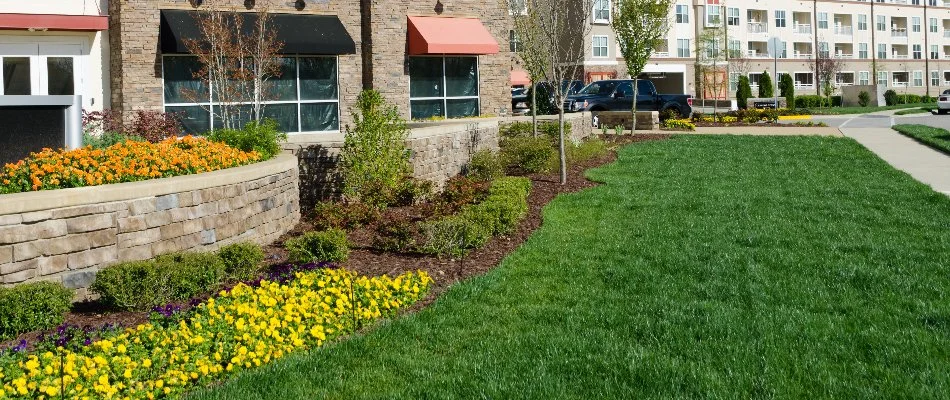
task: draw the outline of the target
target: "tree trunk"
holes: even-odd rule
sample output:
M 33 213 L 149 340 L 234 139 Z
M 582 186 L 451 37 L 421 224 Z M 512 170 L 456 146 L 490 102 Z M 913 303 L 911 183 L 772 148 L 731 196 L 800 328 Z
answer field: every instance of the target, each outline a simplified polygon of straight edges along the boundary
M 632 118 L 631 133 L 632 133 L 636 130 L 637 116 L 637 107 L 638 93 L 639 95 L 638 88 L 638 84 L 639 80 L 638 75 L 634 78 L 633 85 L 633 89 L 632 110 L 632 114 L 633 120 Z
M 533 136 L 536 137 L 538 136 L 538 132 L 537 111 L 538 110 L 537 103 L 537 85 L 532 81 L 532 108 L 531 113 L 532 111 L 532 116 Z
M 567 173 L 566 169 L 567 165 L 565 147 L 565 129 L 564 112 L 563 101 L 559 109 L 559 147 L 560 169 L 560 181 L 561 185 L 565 185 L 567 182 Z

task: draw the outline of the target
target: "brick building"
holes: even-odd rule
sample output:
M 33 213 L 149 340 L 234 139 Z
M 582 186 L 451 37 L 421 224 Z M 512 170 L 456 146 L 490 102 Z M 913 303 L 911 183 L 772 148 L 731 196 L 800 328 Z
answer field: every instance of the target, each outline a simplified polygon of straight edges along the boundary
M 362 89 L 376 89 L 397 106 L 405 118 L 460 117 L 504 113 L 510 106 L 510 75 L 512 59 L 508 44 L 509 18 L 506 10 L 492 2 L 472 0 L 413 1 L 407 0 L 371 1 L 324 0 L 320 1 L 275 2 L 273 11 L 279 39 L 284 42 L 285 68 L 278 81 L 279 93 L 266 110 L 291 136 L 291 142 L 308 142 L 328 133 L 339 132 L 351 121 L 350 110 Z M 196 64 L 182 42 L 196 33 L 192 13 L 201 7 L 199 0 L 119 0 L 109 4 L 109 32 L 111 52 L 111 107 L 119 111 L 158 110 L 179 112 L 186 116 L 186 129 L 196 132 L 210 129 L 214 123 L 206 110 L 211 101 L 183 95 L 186 89 L 195 89 L 202 85 L 192 75 Z M 233 1 L 233 7 L 240 12 L 254 10 L 254 1 Z

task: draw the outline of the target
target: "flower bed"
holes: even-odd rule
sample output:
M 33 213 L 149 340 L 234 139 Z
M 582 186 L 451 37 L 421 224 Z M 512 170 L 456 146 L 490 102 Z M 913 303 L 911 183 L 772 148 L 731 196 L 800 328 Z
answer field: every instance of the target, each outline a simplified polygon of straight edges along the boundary
M 326 268 L 308 272 L 297 272 L 293 280 L 285 284 L 281 279 L 266 280 L 250 285 L 240 284 L 199 305 L 186 314 L 169 313 L 153 322 L 112 334 L 88 345 L 71 346 L 64 341 L 53 349 L 38 348 L 30 352 L 11 351 L 0 354 L 0 398 L 157 398 L 180 395 L 190 388 L 211 383 L 242 370 L 269 363 L 299 349 L 318 347 L 329 341 L 356 330 L 364 323 L 390 316 L 425 296 L 432 281 L 425 272 L 410 272 L 394 278 L 382 277 L 374 278 L 360 277 L 346 270 Z
M 157 143 L 130 141 L 116 144 L 105 149 L 86 148 L 73 150 L 58 150 L 46 149 L 14 164 L 7 164 L 0 174 L 0 194 L 89 186 L 136 181 L 208 172 L 252 163 L 263 159 L 257 152 L 244 152 L 223 144 L 188 136 L 183 138 L 170 138 Z

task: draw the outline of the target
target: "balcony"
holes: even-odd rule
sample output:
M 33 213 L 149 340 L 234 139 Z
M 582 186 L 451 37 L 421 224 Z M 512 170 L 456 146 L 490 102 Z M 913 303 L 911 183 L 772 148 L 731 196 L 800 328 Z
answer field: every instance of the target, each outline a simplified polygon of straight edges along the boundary
M 810 53 L 806 53 L 794 52 L 792 58 L 799 59 L 810 59 L 812 58 L 812 54 Z
M 835 34 L 837 35 L 850 36 L 853 34 L 853 30 L 852 26 L 835 26 Z
M 768 31 L 768 25 L 765 23 L 757 23 L 759 22 L 753 23 L 751 22 L 747 24 L 748 28 L 748 33 L 767 33 Z
M 800 34 L 811 34 L 812 32 L 811 25 L 809 24 L 795 24 L 793 28 L 793 32 Z
M 840 59 L 850 59 L 854 58 L 854 55 L 851 53 L 836 53 L 834 56 L 835 58 Z
M 907 54 L 892 53 L 891 58 L 892 59 L 899 59 L 897 60 L 904 59 L 909 59 L 909 55 Z
M 670 58 L 670 52 L 666 51 L 656 51 L 652 53 L 652 57 L 655 58 Z
M 891 36 L 894 37 L 899 38 L 901 37 L 905 38 L 908 36 L 907 29 L 905 28 L 892 28 L 891 31 Z
M 772 58 L 770 54 L 766 51 L 761 52 L 756 50 L 748 50 L 747 53 L 747 57 L 750 58 L 767 59 Z
M 943 37 L 946 38 L 950 38 L 950 29 L 944 29 L 943 33 Z
M 893 87 L 906 87 L 908 86 L 908 82 L 897 81 L 893 81 L 892 84 Z

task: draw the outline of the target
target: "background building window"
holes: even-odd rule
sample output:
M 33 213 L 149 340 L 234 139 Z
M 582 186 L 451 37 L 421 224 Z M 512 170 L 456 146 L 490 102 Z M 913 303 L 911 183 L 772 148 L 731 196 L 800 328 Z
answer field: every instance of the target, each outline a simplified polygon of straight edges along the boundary
M 938 31 L 937 19 L 935 18 L 929 18 L 929 32 L 932 33 L 937 33 Z
M 690 43 L 690 39 L 677 39 L 677 57 L 682 58 L 687 58 L 691 57 Z
M 930 59 L 939 59 L 939 47 L 936 45 L 931 45 L 930 48 Z
M 912 17 L 912 32 L 921 32 L 921 21 L 920 17 Z
M 594 35 L 593 38 L 593 57 L 598 57 L 603 58 L 608 57 L 608 37 L 601 35 Z
M 886 59 L 887 57 L 887 48 L 886 50 L 887 45 L 885 44 L 878 44 L 877 47 L 878 47 L 877 52 L 877 58 L 882 59 Z
M 775 13 L 775 26 L 778 27 L 786 27 L 786 14 L 784 10 L 776 10 Z
M 867 59 L 869 58 L 868 49 L 868 43 L 859 43 L 858 48 L 858 58 L 861 59 Z
M 870 83 L 869 77 L 871 72 L 867 71 L 860 71 L 858 74 L 858 85 L 869 85 Z
M 923 71 L 913 71 L 913 86 L 916 87 L 924 87 Z
M 597 22 L 610 22 L 610 0 L 594 0 L 594 20 Z
M 676 7 L 676 22 L 685 24 L 689 22 L 689 5 L 677 4 Z
M 886 31 L 887 27 L 886 20 L 886 16 L 878 15 L 876 17 L 876 30 L 879 31 Z
M 518 52 L 520 49 L 520 44 L 521 46 L 520 40 L 515 30 L 510 30 L 509 33 L 510 39 L 509 44 L 510 42 L 510 51 L 513 52 Z
M 740 26 L 739 8 L 731 7 L 727 9 L 727 24 L 731 26 Z
M 931 71 L 930 74 L 930 85 L 936 87 L 940 86 L 940 84 L 939 71 Z
M 457 118 L 479 116 L 479 92 L 478 61 L 477 57 L 409 57 L 410 86 L 410 106 L 412 119 L 425 119 L 434 117 Z
M 878 71 L 877 82 L 878 85 L 882 85 L 886 87 L 888 84 L 888 75 L 887 71 Z
M 705 5 L 706 15 L 706 26 L 710 27 L 714 27 L 721 26 L 722 6 L 716 5 Z
M 289 133 L 339 131 L 339 111 L 337 65 L 337 57 L 320 57 L 300 56 L 296 57 L 285 57 L 281 59 L 281 76 L 268 80 L 269 100 L 264 104 L 263 117 L 274 119 L 282 130 Z M 181 113 L 185 132 L 198 134 L 222 127 L 222 122 L 218 117 L 212 118 L 219 106 L 213 101 L 214 93 L 201 80 L 194 77 L 194 73 L 202 67 L 195 56 L 163 56 L 164 106 L 166 112 Z M 248 102 L 239 106 L 237 119 L 240 125 L 251 120 L 253 105 Z
M 912 53 L 913 59 L 919 60 L 922 59 L 922 45 L 918 44 L 914 44 L 913 46 L 912 44 Z
M 829 26 L 828 21 L 828 14 L 825 12 L 820 12 L 818 13 L 817 14 L 817 24 L 818 29 L 828 29 Z
M 857 30 L 861 31 L 865 31 L 868 29 L 867 22 L 867 15 L 861 14 L 859 16 L 858 14 Z

